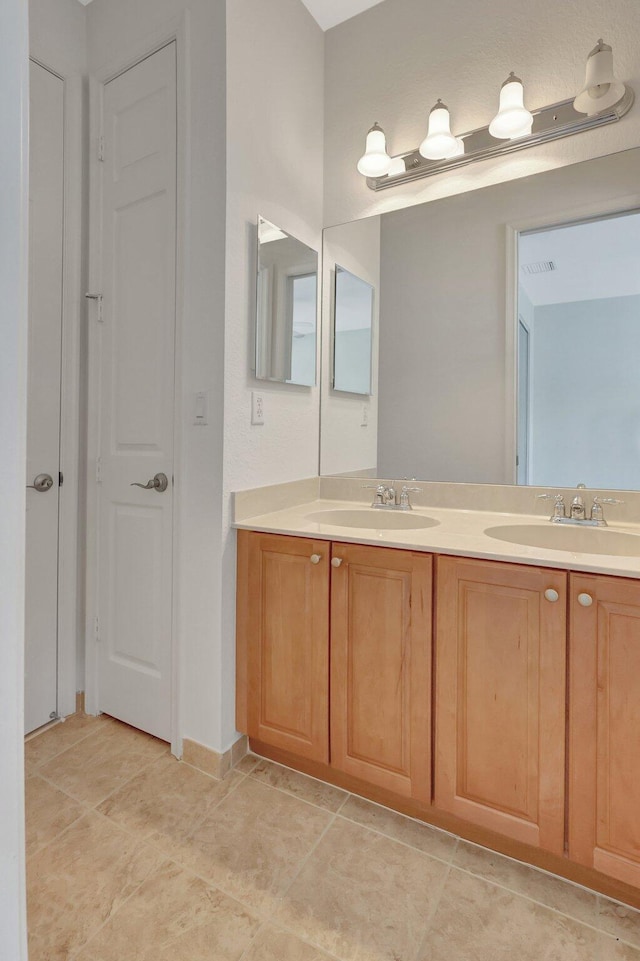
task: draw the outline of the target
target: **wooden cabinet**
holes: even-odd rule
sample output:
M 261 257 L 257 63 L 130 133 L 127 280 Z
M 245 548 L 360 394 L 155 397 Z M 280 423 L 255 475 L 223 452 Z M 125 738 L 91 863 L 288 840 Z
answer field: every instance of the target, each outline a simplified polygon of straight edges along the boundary
M 237 603 L 238 643 L 237 726 L 251 737 L 306 758 L 327 762 L 329 757 L 328 699 L 329 560 L 330 544 L 324 541 L 240 531 L 238 539 L 238 580 Z
M 620 880 L 640 888 L 640 581 L 599 575 L 572 574 L 570 580 L 570 664 L 569 813 L 569 858 Z
M 349 544 L 332 544 L 331 601 L 331 763 L 335 768 L 369 783 L 429 803 L 431 796 L 431 624 L 432 560 L 429 554 Z
M 436 733 L 435 806 L 472 823 L 533 846 L 562 854 L 564 845 L 565 676 L 566 651 L 566 573 L 554 570 L 454 557 L 437 558 L 436 677 L 435 728 Z
M 238 578 L 237 727 L 253 739 L 302 757 L 328 763 L 338 770 L 401 795 L 431 801 L 431 634 L 432 558 L 428 554 L 241 531 L 238 542 Z M 331 726 L 331 748 L 329 752 L 329 722 Z

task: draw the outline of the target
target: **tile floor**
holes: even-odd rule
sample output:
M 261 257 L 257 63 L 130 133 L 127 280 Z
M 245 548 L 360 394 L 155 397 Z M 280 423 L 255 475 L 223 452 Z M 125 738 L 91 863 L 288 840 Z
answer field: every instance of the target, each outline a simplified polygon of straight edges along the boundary
M 385 961 L 640 961 L 640 913 L 277 765 L 248 756 L 220 782 L 172 758 L 165 744 L 108 718 L 77 715 L 26 742 L 28 895 L 31 961 Z

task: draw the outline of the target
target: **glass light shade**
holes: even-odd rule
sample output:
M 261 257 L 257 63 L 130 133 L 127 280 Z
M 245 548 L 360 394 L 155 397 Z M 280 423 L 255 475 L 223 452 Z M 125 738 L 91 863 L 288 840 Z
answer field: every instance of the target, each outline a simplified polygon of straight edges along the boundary
M 590 53 L 587 61 L 585 85 L 574 101 L 574 108 L 579 112 L 592 116 L 616 104 L 625 95 L 625 86 L 615 79 L 613 67 L 613 57 L 612 48 L 599 40 L 597 45 Z
M 530 135 L 534 118 L 524 105 L 524 88 L 521 80 L 512 73 L 501 87 L 498 112 L 489 125 L 489 132 L 495 139 L 514 139 Z
M 403 156 L 392 158 L 388 173 L 389 176 L 395 176 L 406 173 L 406 165 L 405 160 Z
M 436 160 L 447 159 L 460 153 L 460 142 L 450 131 L 450 115 L 447 106 L 439 99 L 430 112 L 429 117 L 427 135 L 419 147 L 419 153 L 427 159 Z
M 376 178 L 388 174 L 391 164 L 391 159 L 386 150 L 386 137 L 381 127 L 376 123 L 369 131 L 367 135 L 365 152 L 358 162 L 357 167 L 359 173 L 366 177 Z

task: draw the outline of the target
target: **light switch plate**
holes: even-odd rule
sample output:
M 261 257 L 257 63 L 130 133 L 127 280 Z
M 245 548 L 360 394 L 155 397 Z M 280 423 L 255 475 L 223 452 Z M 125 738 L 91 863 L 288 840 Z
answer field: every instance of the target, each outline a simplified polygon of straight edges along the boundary
M 199 426 L 206 426 L 208 423 L 208 396 L 206 391 L 202 391 L 195 394 L 194 425 Z
M 264 425 L 264 395 L 260 392 L 253 391 L 251 397 L 251 425 Z

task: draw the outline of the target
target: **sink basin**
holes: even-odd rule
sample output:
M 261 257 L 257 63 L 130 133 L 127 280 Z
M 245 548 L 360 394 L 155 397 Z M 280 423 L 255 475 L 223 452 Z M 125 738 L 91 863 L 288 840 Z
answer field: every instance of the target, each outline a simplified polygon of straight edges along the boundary
M 338 509 L 315 512 L 307 515 L 308 520 L 322 524 L 352 528 L 379 530 L 410 530 L 423 529 L 436 526 L 440 523 L 432 518 L 417 514 L 412 511 L 401 512 L 391 510 L 369 509 Z
M 530 525 L 502 525 L 489 528 L 484 531 L 489 537 L 511 543 L 540 548 L 572 552 L 616 556 L 640 556 L 640 535 L 603 528 L 583 528 L 570 526 L 549 524 L 548 526 Z

